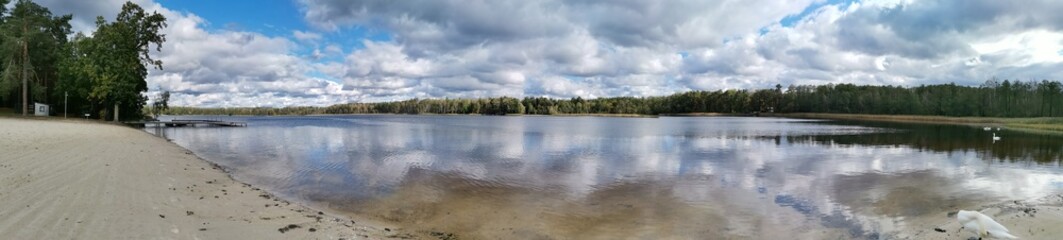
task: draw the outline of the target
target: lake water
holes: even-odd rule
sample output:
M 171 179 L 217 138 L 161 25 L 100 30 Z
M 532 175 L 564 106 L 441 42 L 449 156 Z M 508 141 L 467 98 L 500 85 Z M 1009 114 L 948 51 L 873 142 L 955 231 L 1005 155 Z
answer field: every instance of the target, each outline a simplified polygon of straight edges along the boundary
M 755 238 L 806 239 L 891 237 L 908 228 L 921 228 L 947 220 L 947 212 L 1008 200 L 1022 200 L 1063 192 L 1063 137 L 990 130 L 965 126 L 802 120 L 772 118 L 696 117 L 626 118 L 507 116 L 415 116 L 369 115 L 365 116 L 232 117 L 228 119 L 248 122 L 247 128 L 175 128 L 153 131 L 228 169 L 234 177 L 289 199 L 332 211 L 366 217 L 404 226 L 419 231 L 443 231 L 474 239 Z M 1002 137 L 1001 142 L 991 140 L 993 131 Z

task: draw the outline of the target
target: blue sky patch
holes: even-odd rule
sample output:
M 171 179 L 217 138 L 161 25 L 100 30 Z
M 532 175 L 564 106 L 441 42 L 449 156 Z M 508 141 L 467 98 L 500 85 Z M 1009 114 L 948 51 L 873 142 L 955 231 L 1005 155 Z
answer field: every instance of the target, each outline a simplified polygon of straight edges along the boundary
M 785 27 L 793 27 L 797 23 L 819 9 L 824 6 L 831 5 L 838 5 L 847 6 L 856 0 L 829 0 L 815 3 L 807 7 L 800 13 L 796 15 L 791 15 L 783 18 L 780 22 L 781 25 Z M 761 29 L 761 34 L 766 33 L 766 29 Z

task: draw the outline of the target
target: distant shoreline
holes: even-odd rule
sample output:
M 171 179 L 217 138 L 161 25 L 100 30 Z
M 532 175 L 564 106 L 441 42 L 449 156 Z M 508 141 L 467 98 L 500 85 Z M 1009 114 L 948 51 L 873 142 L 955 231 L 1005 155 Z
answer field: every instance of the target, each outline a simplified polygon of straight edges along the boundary
M 853 120 L 890 122 L 930 123 L 941 124 L 961 125 L 1007 129 L 1036 133 L 1059 134 L 1063 134 L 1063 118 L 1001 118 L 979 117 L 959 117 L 937 116 L 907 115 L 890 115 L 856 114 L 814 113 L 768 113 L 761 116 L 807 119 Z
M 380 113 L 334 114 L 284 115 L 229 115 L 233 116 L 349 116 L 415 116 L 419 115 L 430 116 L 521 116 L 544 117 L 601 117 L 634 118 L 683 117 L 774 117 L 804 119 L 847 120 L 922 123 L 964 125 L 1008 129 L 1034 133 L 1063 134 L 1063 118 L 1055 117 L 1023 118 L 966 117 L 909 115 L 850 114 L 826 113 L 761 113 L 757 114 L 737 113 L 694 112 L 690 113 L 660 114 L 656 115 L 634 114 L 591 113 L 583 114 L 518 114 L 496 115 L 474 114 L 444 114 L 428 113 L 414 114 Z M 167 115 L 171 116 L 196 116 L 194 115 Z M 201 115 L 205 116 L 227 116 L 225 115 Z
M 283 115 L 239 115 L 235 114 L 231 115 L 164 115 L 167 116 L 239 116 L 269 117 L 276 116 L 280 117 L 287 116 L 518 116 L 541 117 L 605 117 L 628 118 L 647 118 L 670 117 L 752 117 L 755 115 L 749 114 L 727 113 L 701 112 L 694 113 L 660 114 L 655 115 L 649 114 L 626 114 L 604 113 L 584 113 L 562 114 L 508 114 L 504 115 L 486 114 L 462 114 L 450 113 L 446 114 L 434 113 L 406 114 L 400 113 L 362 113 L 340 114 L 313 114 L 299 115 L 295 114 Z

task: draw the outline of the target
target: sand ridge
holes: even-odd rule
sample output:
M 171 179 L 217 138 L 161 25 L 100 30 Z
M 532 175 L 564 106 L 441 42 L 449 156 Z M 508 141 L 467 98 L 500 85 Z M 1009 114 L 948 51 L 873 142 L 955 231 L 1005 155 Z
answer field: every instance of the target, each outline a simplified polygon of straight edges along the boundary
M 232 179 L 220 169 L 177 145 L 139 130 L 122 126 L 82 121 L 0 118 L 0 236 L 9 239 L 356 239 L 409 238 L 414 236 L 390 226 L 323 212 L 275 198 L 267 192 Z

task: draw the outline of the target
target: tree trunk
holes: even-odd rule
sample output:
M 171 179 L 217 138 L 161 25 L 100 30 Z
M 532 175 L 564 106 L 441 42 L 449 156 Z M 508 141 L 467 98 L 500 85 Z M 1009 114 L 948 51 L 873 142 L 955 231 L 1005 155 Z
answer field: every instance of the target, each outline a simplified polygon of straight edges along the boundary
M 24 48 L 22 65 L 23 69 L 22 74 L 22 101 L 23 99 L 22 110 L 23 116 L 26 116 L 29 108 L 28 101 L 28 55 L 28 44 L 25 36 L 26 28 L 24 24 L 23 29 L 23 50 Z
M 116 122 L 120 121 L 119 120 L 119 104 L 117 103 L 115 103 L 114 110 L 114 117 L 113 121 Z

